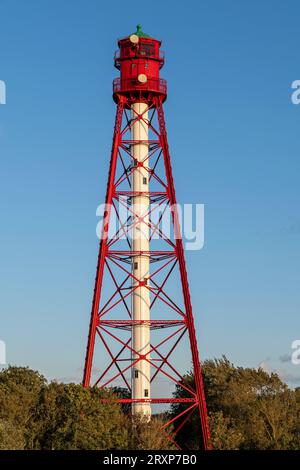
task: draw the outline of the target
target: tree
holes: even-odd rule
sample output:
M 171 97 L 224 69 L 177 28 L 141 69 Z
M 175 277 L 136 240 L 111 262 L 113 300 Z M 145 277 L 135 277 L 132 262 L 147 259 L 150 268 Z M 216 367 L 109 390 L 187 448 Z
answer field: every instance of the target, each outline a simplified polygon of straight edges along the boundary
M 0 372 L 0 449 L 126 449 L 128 442 L 126 419 L 120 406 L 114 402 L 114 395 L 110 390 L 84 389 L 81 385 L 52 383 L 48 384 L 43 376 L 38 373 L 27 368 L 17 367 L 10 367 Z M 103 404 L 103 398 L 107 403 Z
M 95 388 L 85 389 L 80 385 L 72 384 L 59 384 L 54 382 L 42 390 L 36 410 L 35 421 L 38 430 L 34 447 L 41 449 L 83 449 L 87 450 L 126 449 L 128 439 L 125 418 L 119 405 L 113 402 L 113 394 L 109 391 Z M 105 405 L 101 400 L 106 400 Z
M 299 450 L 300 448 L 300 387 L 295 388 L 295 414 L 294 412 L 295 418 L 295 425 L 293 435 L 293 439 L 291 447 L 293 449 Z
M 0 449 L 131 449 L 164 450 L 174 449 L 174 445 L 163 430 L 163 422 L 185 410 L 190 404 L 173 403 L 171 410 L 152 417 L 151 421 L 138 417 L 133 421 L 127 404 L 120 406 L 116 401 L 117 397 L 128 398 L 128 391 L 118 388 L 100 390 L 96 388 L 84 389 L 81 385 L 52 382 L 48 383 L 38 372 L 22 367 L 10 367 L 0 372 Z M 236 367 L 224 358 L 205 361 L 203 365 L 203 377 L 208 409 L 212 443 L 215 449 L 300 449 L 300 387 L 292 390 L 275 374 L 268 374 L 261 369 Z M 199 410 L 195 408 L 189 420 L 175 433 L 182 423 L 186 415 L 174 421 L 173 428 L 168 427 L 167 432 L 176 434 L 176 440 L 182 448 L 196 449 L 200 448 L 199 437 L 200 430 Z M 187 373 L 184 379 L 189 388 L 194 388 L 194 378 L 192 373 Z M 174 393 L 175 398 L 186 396 L 186 390 L 178 385 Z
M 41 389 L 46 383 L 45 378 L 37 372 L 25 367 L 14 367 L 10 366 L 0 372 L 0 418 L 1 422 L 0 445 L 3 448 L 31 448 L 34 434 L 32 423 L 32 414 Z
M 0 419 L 0 450 L 23 450 L 25 446 L 24 432 L 20 427 L 16 427 L 10 420 Z
M 243 436 L 241 432 L 237 427 L 232 419 L 224 416 L 222 411 L 210 413 L 209 422 L 210 425 L 211 439 L 214 448 L 220 450 L 238 450 L 241 446 L 244 440 Z
M 162 429 L 163 425 L 163 421 L 158 417 L 153 416 L 149 422 L 146 417 L 136 416 L 132 421 L 132 417 L 128 417 L 127 423 L 129 440 L 128 444 L 128 448 L 132 450 L 167 450 L 176 449 L 173 442 L 168 438 L 169 434 Z
M 212 429 L 212 443 L 217 448 L 262 449 L 285 449 L 293 447 L 295 439 L 295 428 L 298 420 L 295 416 L 296 400 L 294 391 L 288 389 L 287 385 L 281 381 L 277 374 L 269 374 L 261 369 L 256 369 L 236 367 L 224 357 L 219 359 L 205 361 L 203 365 L 203 377 L 207 403 Z M 199 425 L 199 418 L 195 412 L 191 420 L 178 432 L 178 440 L 192 449 L 199 448 L 199 442 L 195 439 L 195 435 L 200 432 Z M 176 414 L 185 409 L 186 405 L 174 404 L 171 413 Z M 187 394 L 182 387 L 176 386 L 175 397 L 183 397 Z M 190 373 L 184 377 L 187 383 L 194 387 L 194 375 Z M 232 439 L 235 435 L 238 439 Z M 225 428 L 227 437 L 225 439 Z
M 109 390 L 119 399 L 129 399 L 131 396 L 131 394 L 128 388 L 120 387 L 114 386 L 116 387 L 110 387 Z M 122 411 L 126 414 L 132 413 L 131 412 L 131 404 L 129 403 L 123 403 L 122 405 L 121 403 Z

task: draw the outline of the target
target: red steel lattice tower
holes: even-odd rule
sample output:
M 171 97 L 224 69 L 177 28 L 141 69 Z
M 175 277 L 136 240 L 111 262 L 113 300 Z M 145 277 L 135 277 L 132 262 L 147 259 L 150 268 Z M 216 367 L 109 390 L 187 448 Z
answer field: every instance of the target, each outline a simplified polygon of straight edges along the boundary
M 115 65 L 121 75 L 113 81 L 113 98 L 117 105 L 101 237 L 84 371 L 83 386 L 107 387 L 124 384 L 129 393 L 127 397 L 119 398 L 118 403 L 130 404 L 132 415 L 143 415 L 149 421 L 153 406 L 160 404 L 173 404 L 179 411 L 164 423 L 163 429 L 176 444 L 176 435 L 195 413 L 199 422 L 199 447 L 210 449 L 210 438 L 204 390 L 196 338 L 183 246 L 164 116 L 163 105 L 167 95 L 166 81 L 160 77 L 160 70 L 164 63 L 164 56 L 160 49 L 161 42 L 145 34 L 139 24 L 136 33 L 118 41 L 119 50 L 115 55 Z M 183 354 L 187 354 L 190 349 L 194 375 L 194 386 L 180 373 L 178 365 Z M 185 392 L 174 397 L 170 388 L 166 388 L 166 380 Z M 171 229 L 166 232 L 163 222 L 169 214 Z M 185 337 L 189 345 L 182 348 Z

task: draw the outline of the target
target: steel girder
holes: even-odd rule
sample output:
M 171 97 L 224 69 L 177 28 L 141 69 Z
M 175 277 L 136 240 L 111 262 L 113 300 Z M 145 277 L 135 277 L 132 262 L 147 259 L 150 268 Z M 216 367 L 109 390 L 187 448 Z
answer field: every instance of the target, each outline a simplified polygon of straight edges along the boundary
M 149 150 L 147 158 L 141 163 L 147 170 L 155 188 L 149 192 L 150 208 L 147 214 L 147 224 L 150 231 L 151 249 L 148 253 L 153 268 L 148 278 L 138 282 L 148 287 L 151 294 L 151 309 L 160 302 L 158 317 L 147 321 L 153 333 L 160 331 L 159 341 L 152 344 L 148 355 L 142 355 L 133 349 L 131 343 L 131 330 L 135 322 L 131 319 L 130 298 L 135 287 L 131 280 L 136 279 L 131 268 L 133 255 L 140 254 L 132 250 L 130 235 L 133 226 L 134 212 L 132 205 L 131 176 L 136 167 L 130 149 L 135 142 L 130 137 L 130 132 L 135 120 L 144 120 L 143 115 L 130 116 L 128 112 L 131 103 L 129 98 L 120 95 L 117 107 L 106 195 L 104 216 L 98 258 L 83 381 L 84 387 L 97 386 L 101 388 L 111 386 L 121 379 L 127 389 L 131 390 L 130 381 L 126 375 L 140 359 L 150 362 L 152 371 L 151 384 L 159 377 L 165 378 L 184 390 L 186 396 L 182 398 L 160 397 L 137 400 L 154 404 L 166 404 L 179 403 L 186 404 L 185 408 L 163 425 L 165 432 L 172 424 L 172 430 L 167 437 L 176 443 L 176 434 L 185 424 L 195 412 L 198 414 L 202 432 L 199 438 L 204 449 L 211 449 L 207 411 L 195 330 L 189 287 L 169 150 L 161 96 L 148 96 L 148 125 L 152 135 L 147 142 Z M 175 350 L 186 335 L 188 335 L 195 381 L 195 389 L 191 388 L 172 361 Z M 96 379 L 91 383 L 93 365 L 96 363 L 95 348 L 96 341 L 100 342 L 109 359 L 108 364 L 97 369 Z M 181 285 L 182 305 L 166 290 L 166 286 L 175 269 L 179 271 L 179 281 Z M 172 234 L 164 232 L 160 225 L 166 211 L 171 208 Z M 114 232 L 110 233 L 112 213 L 120 225 Z M 120 398 L 116 400 L 121 404 L 131 404 L 137 401 L 130 398 Z M 112 287 L 109 294 L 105 297 L 102 291 L 109 282 Z M 120 215 L 120 208 L 125 209 L 128 217 L 123 220 Z M 159 217 L 154 222 L 152 216 L 156 210 L 160 210 Z M 160 241 L 160 247 L 154 247 L 157 237 Z M 136 359 L 132 359 L 133 352 Z

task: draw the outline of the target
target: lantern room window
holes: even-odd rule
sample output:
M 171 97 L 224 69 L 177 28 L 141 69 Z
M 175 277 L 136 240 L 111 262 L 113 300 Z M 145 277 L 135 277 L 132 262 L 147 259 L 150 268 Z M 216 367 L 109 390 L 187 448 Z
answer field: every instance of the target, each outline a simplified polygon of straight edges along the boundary
M 153 44 L 141 44 L 139 50 L 139 51 L 141 55 L 150 56 L 155 56 L 155 48 Z

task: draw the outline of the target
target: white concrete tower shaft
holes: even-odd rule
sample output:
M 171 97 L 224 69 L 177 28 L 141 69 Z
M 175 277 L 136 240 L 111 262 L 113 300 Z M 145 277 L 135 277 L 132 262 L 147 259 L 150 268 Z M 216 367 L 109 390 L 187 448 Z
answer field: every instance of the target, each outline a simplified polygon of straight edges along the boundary
M 132 320 L 143 323 L 133 325 L 132 330 L 132 348 L 140 354 L 147 354 L 150 349 L 150 326 L 148 321 L 150 320 L 150 292 L 147 287 L 150 281 L 148 280 L 150 263 L 149 250 L 149 229 L 148 225 L 149 219 L 149 175 L 147 169 L 140 164 L 147 158 L 149 150 L 148 141 L 149 126 L 148 125 L 148 104 L 141 102 L 132 104 L 132 119 L 135 120 L 132 127 L 132 139 L 134 142 L 131 147 L 131 151 L 135 167 L 132 176 L 132 190 L 134 194 L 132 200 L 132 208 L 134 213 L 132 234 L 133 238 L 132 243 L 132 248 L 135 253 L 132 259 L 132 272 L 135 279 L 132 280 L 134 290 L 132 296 Z M 142 359 L 135 364 L 132 369 L 132 399 L 146 399 L 150 398 L 150 365 L 148 361 Z M 132 403 L 132 415 L 141 415 L 150 419 L 151 415 L 151 407 L 150 403 L 140 403 Z M 131 359 L 134 361 L 139 357 L 134 352 Z M 138 115 L 142 115 L 143 119 L 136 119 Z M 145 166 L 149 164 L 147 159 Z M 139 219 L 143 217 L 143 222 Z

